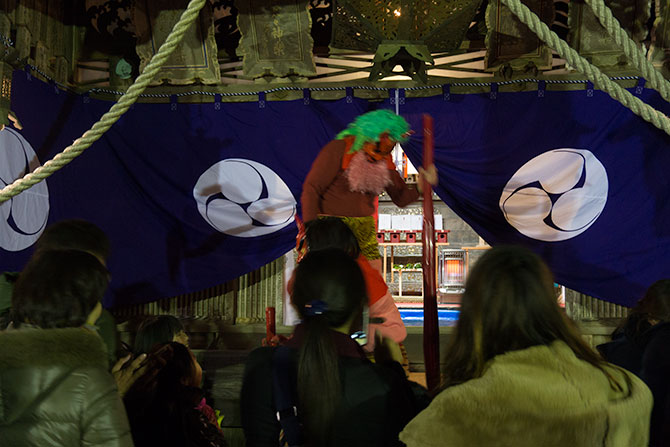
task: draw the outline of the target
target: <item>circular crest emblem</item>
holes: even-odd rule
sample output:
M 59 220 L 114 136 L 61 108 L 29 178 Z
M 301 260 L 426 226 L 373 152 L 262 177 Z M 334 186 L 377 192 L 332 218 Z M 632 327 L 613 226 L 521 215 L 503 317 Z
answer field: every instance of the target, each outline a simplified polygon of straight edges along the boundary
M 0 205 L 0 248 L 10 251 L 20 251 L 31 246 L 39 237 L 45 228 L 49 212 L 49 195 L 46 181 L 42 181 Z M 0 134 L 0 189 L 12 183 L 17 179 L 33 171 L 41 165 L 31 145 L 15 130 L 6 127 Z
M 499 206 L 508 222 L 521 233 L 531 238 L 544 241 L 563 241 L 574 237 L 584 232 L 596 221 L 606 204 L 608 191 L 608 180 L 606 170 L 599 160 L 590 151 L 582 149 L 562 148 L 548 151 L 535 157 L 519 168 L 505 186 L 499 202 Z
M 269 234 L 284 228 L 293 221 L 296 211 L 296 202 L 290 190 L 281 178 L 273 171 L 261 163 L 245 159 L 232 158 L 221 161 L 213 165 L 202 174 L 195 185 L 193 192 L 200 214 L 210 225 L 219 231 L 232 236 L 243 237 L 254 237 Z

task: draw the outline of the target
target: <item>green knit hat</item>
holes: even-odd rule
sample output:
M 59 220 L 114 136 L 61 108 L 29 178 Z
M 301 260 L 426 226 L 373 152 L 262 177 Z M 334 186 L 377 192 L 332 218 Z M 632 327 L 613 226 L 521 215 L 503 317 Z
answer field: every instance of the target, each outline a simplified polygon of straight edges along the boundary
M 335 137 L 341 139 L 347 136 L 354 136 L 355 140 L 349 152 L 352 153 L 359 151 L 365 143 L 371 142 L 375 143 L 379 142 L 379 138 L 382 133 L 387 132 L 392 140 L 398 142 L 404 142 L 409 138 L 405 135 L 409 130 L 409 124 L 400 116 L 386 109 L 371 111 L 359 116 Z

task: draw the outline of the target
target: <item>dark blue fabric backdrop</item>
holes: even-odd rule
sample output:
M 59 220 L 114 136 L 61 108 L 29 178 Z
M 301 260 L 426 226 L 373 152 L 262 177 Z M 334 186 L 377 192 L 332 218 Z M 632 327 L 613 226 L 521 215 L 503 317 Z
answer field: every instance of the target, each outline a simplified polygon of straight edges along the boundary
M 435 160 L 440 175 L 439 196 L 491 244 L 518 243 L 534 249 L 551 265 L 559 284 L 618 303 L 631 305 L 655 279 L 670 277 L 670 182 L 667 174 L 670 163 L 670 138 L 598 91 L 591 98 L 582 92 L 546 92 L 542 99 L 535 93 L 498 93 L 496 100 L 486 95 L 450 95 L 450 101 L 439 98 L 407 98 L 399 110 L 417 132 L 404 149 L 417 167 L 421 161 L 421 114 L 430 113 L 435 119 Z M 372 104 L 359 99 L 341 101 L 308 101 L 266 102 L 262 109 L 257 102 L 190 105 L 136 104 L 102 138 L 76 160 L 47 180 L 50 204 L 49 223 L 68 218 L 84 218 L 97 224 L 109 234 L 113 250 L 108 264 L 113 277 L 105 306 L 137 303 L 199 290 L 233 279 L 279 257 L 293 247 L 296 229 L 292 223 L 270 234 L 253 237 L 235 237 L 220 232 L 202 217 L 192 191 L 202 173 L 216 163 L 228 159 L 244 159 L 267 166 L 284 181 L 298 206 L 303 181 L 318 150 L 357 115 L 375 107 L 393 108 L 388 102 Z M 544 241 L 523 235 L 505 219 L 500 203 L 504 187 L 516 171 L 534 157 L 559 148 L 573 148 L 590 151 L 606 170 L 608 186 L 605 206 L 583 233 L 562 241 Z M 32 145 L 42 163 L 51 158 L 96 122 L 112 103 L 68 94 L 17 71 L 13 84 L 13 108 L 24 123 L 23 137 Z M 19 270 L 33 249 L 29 248 L 17 252 L 0 249 L 0 270 Z M 572 189 L 580 190 L 593 171 L 587 163 L 586 171 Z M 643 91 L 644 99 L 667 109 L 653 92 Z M 553 204 L 563 194 L 550 194 Z M 261 197 L 271 185 L 266 180 Z
M 217 231 L 199 214 L 192 191 L 201 174 L 217 161 L 232 158 L 241 158 L 259 162 L 271 168 L 286 184 L 298 203 L 303 180 L 320 148 L 357 115 L 367 111 L 368 103 L 361 100 L 322 103 L 312 100 L 308 106 L 299 101 L 269 102 L 261 109 L 258 102 L 222 103 L 217 111 L 213 104 L 195 105 L 179 104 L 174 112 L 169 104 L 136 104 L 96 143 L 72 163 L 47 179 L 50 202 L 49 223 L 68 218 L 83 218 L 98 224 L 109 236 L 113 247 L 108 266 L 112 273 L 111 292 L 106 298 L 105 306 L 138 303 L 195 291 L 219 284 L 253 270 L 283 255 L 295 245 L 296 226 L 292 224 L 274 233 L 254 238 L 232 237 Z M 107 111 L 112 104 L 66 93 L 35 79 L 28 80 L 23 72 L 16 72 L 13 84 L 13 109 L 21 119 L 24 129 L 21 133 L 32 146 L 42 162 L 51 158 L 83 133 Z M 11 253 L 0 248 L 0 271 L 21 269 L 33 248 Z
M 651 283 L 670 275 L 670 137 L 635 115 L 604 93 L 596 91 L 591 98 L 585 91 L 547 92 L 540 98 L 536 92 L 498 93 L 497 99 L 491 99 L 489 94 L 450 95 L 450 102 L 440 97 L 408 100 L 400 110 L 418 132 L 405 149 L 413 164 L 420 163 L 422 155 L 421 114 L 427 112 L 434 117 L 435 139 L 435 162 L 439 171 L 440 183 L 436 190 L 440 197 L 490 244 L 522 244 L 540 254 L 550 266 L 557 282 L 571 288 L 618 304 L 633 305 Z M 585 149 L 593 153 L 605 169 L 608 183 L 607 200 L 601 213 L 586 231 L 567 240 L 546 242 L 525 236 L 507 222 L 499 204 L 504 186 L 516 171 L 535 156 L 559 148 Z M 670 109 L 653 91 L 645 90 L 642 99 L 667 113 Z M 549 168 L 553 172 L 561 172 L 562 165 Z

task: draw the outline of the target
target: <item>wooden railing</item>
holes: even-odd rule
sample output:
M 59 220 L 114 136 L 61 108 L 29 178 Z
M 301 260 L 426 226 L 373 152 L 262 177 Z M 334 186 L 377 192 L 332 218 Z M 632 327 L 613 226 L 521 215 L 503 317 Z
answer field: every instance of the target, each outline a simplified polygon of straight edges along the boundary
M 628 314 L 629 308 L 619 305 L 601 300 L 578 292 L 573 290 L 566 289 L 566 293 L 565 302 L 567 315 L 572 319 L 576 321 L 592 321 L 606 319 L 620 319 L 625 318 Z
M 265 318 L 265 308 L 269 306 L 276 307 L 277 321 L 282 321 L 283 316 L 284 258 L 282 257 L 256 270 L 231 281 L 201 291 L 146 303 L 116 308 L 112 311 L 120 322 L 142 316 L 168 314 L 191 319 L 216 319 L 225 324 L 239 324 L 262 323 Z

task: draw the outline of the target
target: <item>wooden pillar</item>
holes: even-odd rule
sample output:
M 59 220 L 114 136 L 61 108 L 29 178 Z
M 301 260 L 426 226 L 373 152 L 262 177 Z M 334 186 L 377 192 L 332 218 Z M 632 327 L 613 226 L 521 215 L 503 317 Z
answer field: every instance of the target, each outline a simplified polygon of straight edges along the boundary
M 10 38 L 11 34 L 12 23 L 9 11 L 0 11 L 0 35 L 8 39 Z
M 60 3 L 55 6 L 50 5 L 49 14 L 49 40 L 51 43 L 51 52 L 53 59 L 53 76 L 58 82 L 67 83 L 70 79 L 72 73 L 70 61 L 67 58 L 66 40 L 71 34 L 64 23 L 65 12 L 64 8 Z
M 30 26 L 32 19 L 32 10 L 28 5 L 32 6 L 32 1 L 17 3 L 14 13 L 14 22 L 16 26 L 16 31 L 15 48 L 18 50 L 18 59 L 28 59 L 31 54 L 32 40 L 32 36 Z M 29 60 L 29 62 L 34 62 L 34 60 Z

